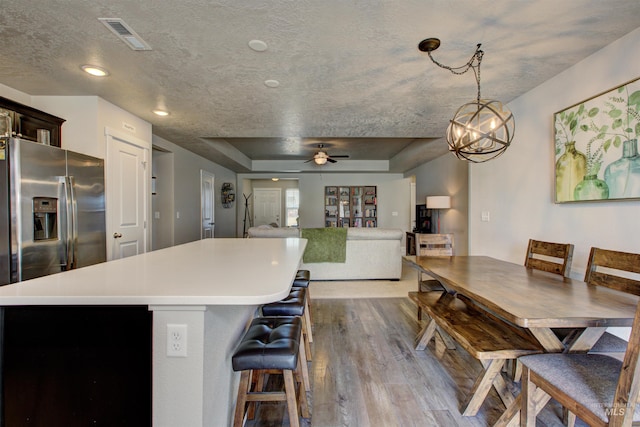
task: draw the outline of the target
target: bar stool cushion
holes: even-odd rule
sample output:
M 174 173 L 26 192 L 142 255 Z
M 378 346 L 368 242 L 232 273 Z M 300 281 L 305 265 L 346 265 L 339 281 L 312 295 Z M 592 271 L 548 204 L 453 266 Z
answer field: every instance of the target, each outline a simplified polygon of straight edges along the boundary
M 310 271 L 308 270 L 298 270 L 295 278 L 293 282 L 293 286 L 296 287 L 301 287 L 306 288 L 309 286 L 310 278 Z
M 306 296 L 306 288 L 292 288 L 289 295 L 282 300 L 277 302 L 266 304 L 262 306 L 262 314 L 265 316 L 302 316 L 304 313 L 304 303 Z
M 253 320 L 232 357 L 232 366 L 234 371 L 239 371 L 257 369 L 281 369 L 296 370 L 299 347 L 299 340 L 302 326 L 300 317 L 258 317 Z

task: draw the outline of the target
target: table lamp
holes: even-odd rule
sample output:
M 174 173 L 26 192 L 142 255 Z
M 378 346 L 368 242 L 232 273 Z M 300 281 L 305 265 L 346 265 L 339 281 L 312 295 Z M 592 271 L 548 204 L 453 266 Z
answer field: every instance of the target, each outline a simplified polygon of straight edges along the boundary
M 440 226 L 439 209 L 449 209 L 451 206 L 451 200 L 450 196 L 426 196 L 426 209 L 433 209 L 435 214 L 437 215 L 436 226 L 436 234 L 440 234 Z

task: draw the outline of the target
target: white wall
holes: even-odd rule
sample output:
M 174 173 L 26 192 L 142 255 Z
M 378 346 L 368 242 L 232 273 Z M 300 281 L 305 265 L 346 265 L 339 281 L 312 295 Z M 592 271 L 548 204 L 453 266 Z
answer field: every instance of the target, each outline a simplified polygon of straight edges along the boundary
M 31 106 L 31 96 L 23 92 L 14 89 L 6 85 L 0 84 L 0 96 L 7 98 L 19 103 L 26 105 Z
M 153 135 L 153 145 L 173 154 L 173 184 L 174 204 L 173 208 L 174 244 L 180 244 L 200 239 L 200 219 L 201 215 L 200 206 L 200 169 L 211 172 L 215 177 L 215 237 L 236 237 L 236 214 L 238 203 L 238 198 L 232 208 L 223 208 L 221 200 L 221 187 L 224 182 L 231 182 L 237 190 L 236 174 L 228 169 L 203 158 L 164 139 Z M 158 180 L 167 178 L 158 175 Z M 180 217 L 176 218 L 179 212 Z
M 575 244 L 572 277 L 583 279 L 590 247 L 594 246 L 623 251 L 640 252 L 640 201 L 595 202 L 564 204 L 554 204 L 554 149 L 553 114 L 581 101 L 616 87 L 640 76 L 636 61 L 640 54 L 640 30 L 638 29 L 508 104 L 516 119 L 515 137 L 512 145 L 502 157 L 483 164 L 475 164 L 470 166 L 470 209 L 469 213 L 470 253 L 487 255 L 519 263 L 523 263 L 528 238 Z M 481 222 L 481 211 L 490 211 L 490 222 Z
M 402 174 L 362 173 L 332 173 L 328 174 L 316 173 L 302 173 L 298 174 L 287 174 L 287 178 L 297 178 L 300 192 L 300 228 L 307 228 L 324 227 L 324 186 L 377 186 L 378 200 L 378 227 L 385 228 L 398 228 L 406 231 L 410 231 L 410 180 L 404 178 Z M 243 184 L 237 192 L 237 197 L 241 205 L 238 212 L 238 236 L 242 235 L 244 211 L 242 192 L 247 195 L 252 194 L 251 182 L 260 179 L 269 179 L 274 175 L 260 174 L 238 174 L 238 182 Z
M 151 149 L 152 128 L 151 124 L 112 104 L 97 96 L 32 96 L 34 107 L 67 120 L 62 127 L 62 148 L 105 159 L 106 157 L 105 128 L 110 128 L 117 132 L 135 137 L 137 141 L 143 141 L 145 148 Z
M 454 250 L 456 255 L 468 255 L 468 249 L 468 175 L 469 167 L 468 163 L 461 161 L 451 154 L 448 153 L 432 161 L 405 173 L 405 176 L 414 176 L 416 185 L 416 204 L 425 204 L 427 196 L 440 196 L 447 195 L 451 197 L 451 209 L 439 211 L 440 219 L 440 232 L 445 233 L 454 233 Z M 446 144 L 446 140 L 434 141 L 433 144 Z

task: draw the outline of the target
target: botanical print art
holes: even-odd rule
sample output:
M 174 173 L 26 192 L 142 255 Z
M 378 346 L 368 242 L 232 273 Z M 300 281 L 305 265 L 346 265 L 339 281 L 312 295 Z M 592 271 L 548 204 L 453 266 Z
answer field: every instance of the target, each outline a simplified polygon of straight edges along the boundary
M 555 146 L 555 203 L 603 200 L 640 199 L 640 156 L 638 152 L 638 138 L 640 134 L 640 78 L 554 114 Z

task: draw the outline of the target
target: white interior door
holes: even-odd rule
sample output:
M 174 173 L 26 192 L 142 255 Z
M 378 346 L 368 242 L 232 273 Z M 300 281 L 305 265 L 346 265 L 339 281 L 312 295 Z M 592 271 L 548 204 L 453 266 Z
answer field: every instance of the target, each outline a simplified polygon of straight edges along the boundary
M 214 175 L 201 169 L 201 239 L 214 237 L 215 217 L 215 203 L 214 184 L 215 180 Z
M 116 136 L 111 133 L 107 133 L 107 158 L 106 165 L 107 185 L 107 256 L 108 260 L 118 259 L 146 252 L 147 231 L 146 226 L 147 210 L 148 206 L 147 187 L 148 164 L 149 150 L 127 140 L 127 136 Z
M 282 200 L 280 188 L 255 188 L 253 193 L 254 201 L 254 226 L 269 224 L 276 224 L 279 228 L 281 225 L 281 206 Z

